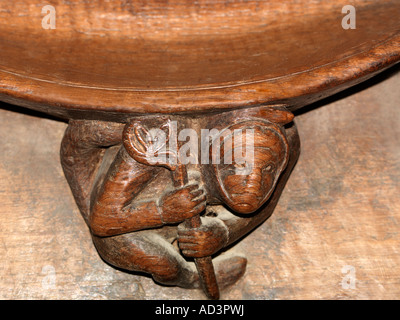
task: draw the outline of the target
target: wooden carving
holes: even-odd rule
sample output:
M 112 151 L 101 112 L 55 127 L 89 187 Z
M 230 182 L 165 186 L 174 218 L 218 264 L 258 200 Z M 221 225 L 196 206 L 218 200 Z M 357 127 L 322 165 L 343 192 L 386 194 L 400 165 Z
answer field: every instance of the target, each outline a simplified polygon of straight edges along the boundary
M 84 120 L 71 120 L 63 138 L 61 149 L 61 159 L 63 168 L 78 206 L 92 233 L 93 241 L 101 257 L 111 264 L 123 269 L 148 273 L 159 283 L 190 288 L 203 288 L 208 298 L 219 299 L 219 290 L 231 285 L 244 274 L 247 261 L 245 257 L 219 253 L 253 229 L 270 216 L 299 153 L 299 141 L 292 114 L 281 107 L 259 107 L 199 116 L 165 115 L 130 118 L 126 123 L 119 123 Z M 206 138 L 191 143 L 193 150 L 184 146 L 187 141 L 172 132 L 173 124 L 178 132 L 189 128 L 191 133 L 203 138 L 204 132 L 211 133 Z M 154 131 L 165 134 L 152 135 Z
M 348 28 L 343 10 L 352 5 L 346 0 L 329 1 L 277 0 L 237 1 L 167 1 L 151 0 L 75 1 L 59 0 L 43 6 L 34 0 L 0 1 L 0 101 L 42 112 L 70 122 L 61 145 L 61 162 L 77 204 L 91 232 L 94 244 L 103 259 L 120 268 L 149 274 L 159 283 L 190 288 L 202 288 L 209 298 L 218 299 L 220 290 L 241 278 L 246 268 L 246 257 L 227 253 L 231 245 L 268 218 L 274 208 L 299 154 L 299 140 L 292 112 L 357 84 L 400 62 L 399 0 L 372 1 L 354 1 L 354 26 Z M 47 25 L 46 8 L 51 8 L 55 24 Z

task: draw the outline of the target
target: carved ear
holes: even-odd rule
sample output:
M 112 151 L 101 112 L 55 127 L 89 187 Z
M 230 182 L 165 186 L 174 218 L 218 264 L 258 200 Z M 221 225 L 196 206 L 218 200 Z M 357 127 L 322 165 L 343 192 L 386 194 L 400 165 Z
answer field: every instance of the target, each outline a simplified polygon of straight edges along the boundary
M 256 117 L 265 119 L 277 124 L 284 125 L 293 121 L 294 117 L 294 115 L 284 107 L 283 106 L 279 106 L 273 107 L 264 106 L 262 107 L 252 108 L 248 110 L 248 115 Z

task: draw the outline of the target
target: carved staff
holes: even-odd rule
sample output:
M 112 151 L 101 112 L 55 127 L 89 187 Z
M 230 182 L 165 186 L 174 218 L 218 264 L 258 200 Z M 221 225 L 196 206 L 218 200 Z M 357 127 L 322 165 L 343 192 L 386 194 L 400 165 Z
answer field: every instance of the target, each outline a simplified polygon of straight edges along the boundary
M 216 300 L 219 299 L 219 290 L 211 257 L 207 256 L 209 257 L 195 258 L 195 262 L 203 289 L 205 292 L 208 298 Z M 175 187 L 181 187 L 185 186 L 188 182 L 188 177 L 187 173 L 186 166 L 178 163 L 175 170 L 171 171 Z M 196 215 L 191 218 L 185 221 L 189 228 L 198 228 L 201 226 L 201 222 L 200 215 Z
M 168 128 L 168 135 L 166 139 L 159 139 L 157 142 L 158 137 L 152 137 L 148 131 L 140 124 L 140 121 L 133 121 L 125 127 L 123 135 L 124 144 L 129 154 L 136 160 L 142 163 L 151 165 L 150 161 L 153 156 L 158 157 L 163 154 L 175 157 L 176 165 L 166 161 L 164 163 L 158 164 L 168 168 L 171 172 L 174 186 L 178 188 L 183 187 L 188 183 L 188 176 L 186 166 L 178 162 L 177 152 L 165 150 L 166 146 L 171 136 L 170 121 L 168 120 L 160 129 Z M 213 299 L 219 299 L 219 290 L 211 257 L 195 258 L 195 263 L 203 289 L 208 298 Z M 189 228 L 199 228 L 201 225 L 200 215 L 197 215 L 185 221 Z

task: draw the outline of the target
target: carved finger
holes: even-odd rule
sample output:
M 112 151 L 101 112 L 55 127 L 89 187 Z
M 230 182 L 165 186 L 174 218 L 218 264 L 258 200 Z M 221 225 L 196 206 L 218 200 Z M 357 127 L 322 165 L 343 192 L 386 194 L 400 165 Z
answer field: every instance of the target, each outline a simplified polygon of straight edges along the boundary
M 192 237 L 194 228 L 189 227 L 186 222 L 184 222 L 178 225 L 178 238 L 183 237 Z
M 199 231 L 199 228 L 190 228 L 184 227 L 184 229 L 179 229 L 178 234 L 178 240 L 184 242 L 194 242 L 195 240 L 196 239 L 200 237 L 200 236 L 197 232 L 198 229 Z
M 191 250 L 195 249 L 198 245 L 195 238 L 191 238 L 193 239 L 180 239 L 178 242 L 179 248 L 182 250 Z
M 181 246 L 181 244 L 191 244 L 195 243 L 196 239 L 197 238 L 187 235 L 189 236 L 179 236 L 178 241 L 179 246 Z
M 200 189 L 192 191 L 191 190 L 190 194 L 193 195 L 194 198 L 201 196 L 203 193 L 204 195 L 204 191 L 203 189 Z
M 187 256 L 188 257 L 197 257 L 198 253 L 196 251 L 190 250 L 182 250 L 183 255 Z
M 185 226 L 184 227 L 185 223 L 182 223 L 178 228 L 178 233 L 179 241 L 184 238 L 193 238 L 193 228 L 189 228 Z
M 207 195 L 203 194 L 202 195 L 196 198 L 192 199 L 192 202 L 196 203 L 198 205 L 202 203 L 205 203 L 206 201 L 206 196 Z
M 191 212 L 193 212 L 200 213 L 206 209 L 206 205 L 205 201 L 201 201 L 201 203 L 195 206 Z
M 199 188 L 198 184 L 189 184 L 191 185 L 187 185 L 183 187 L 183 189 L 187 189 L 190 193 L 194 191 L 199 189 Z

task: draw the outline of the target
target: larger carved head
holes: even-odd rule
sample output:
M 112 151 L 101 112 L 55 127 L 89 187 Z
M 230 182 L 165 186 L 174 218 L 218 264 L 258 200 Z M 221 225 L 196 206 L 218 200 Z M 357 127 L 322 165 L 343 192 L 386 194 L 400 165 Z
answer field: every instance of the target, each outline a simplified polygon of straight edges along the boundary
M 228 127 L 221 131 L 221 133 L 214 141 L 210 148 L 210 152 L 212 159 L 212 170 L 218 184 L 217 188 L 223 201 L 227 205 L 233 210 L 239 213 L 252 213 L 262 206 L 268 199 L 273 191 L 280 175 L 287 165 L 289 151 L 288 143 L 283 129 L 278 125 L 267 120 L 262 119 L 244 119 L 239 122 Z M 219 148 L 215 146 L 215 142 L 219 142 Z

